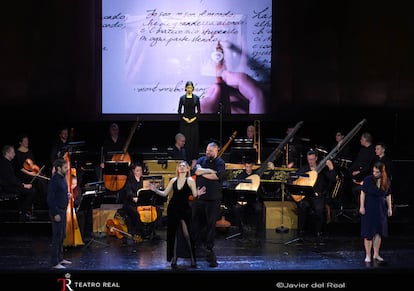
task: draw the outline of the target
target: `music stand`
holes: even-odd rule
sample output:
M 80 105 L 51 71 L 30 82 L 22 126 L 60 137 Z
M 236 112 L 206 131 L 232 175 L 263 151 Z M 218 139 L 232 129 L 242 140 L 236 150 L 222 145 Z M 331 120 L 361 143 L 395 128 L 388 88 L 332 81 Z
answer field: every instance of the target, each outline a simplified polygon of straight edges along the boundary
M 286 183 L 287 188 L 290 193 L 295 193 L 295 195 L 306 196 L 304 197 L 316 195 L 314 193 L 313 187 L 310 186 L 296 185 L 288 183 L 287 185 Z M 301 237 L 299 236 L 287 242 L 285 242 L 285 245 L 289 245 L 290 244 L 298 241 L 302 241 L 303 243 L 304 239 Z
M 252 195 L 256 196 L 257 195 L 255 191 L 243 190 L 231 188 L 226 190 L 228 191 L 228 192 L 226 196 L 232 195 L 231 196 L 236 199 L 231 199 L 231 201 L 227 201 L 227 203 L 231 203 L 231 204 L 233 208 L 240 207 L 245 207 L 248 202 L 248 195 Z M 241 227 L 240 231 L 229 236 L 225 237 L 226 240 L 243 235 L 243 230 L 244 226 L 243 217 L 245 209 L 236 209 L 236 211 L 241 211 L 237 215 L 240 221 L 240 227 Z
M 263 179 L 262 181 L 264 182 L 279 183 L 281 184 L 281 193 L 282 191 L 281 198 L 282 198 L 281 203 L 282 210 L 281 215 L 281 225 L 274 230 L 278 233 L 286 233 L 290 230 L 288 228 L 284 226 L 284 213 L 285 191 L 285 186 L 287 181 L 296 170 L 296 169 L 293 168 L 277 167 L 275 169 L 266 171 L 265 173 L 267 177 L 267 179 Z
M 334 190 L 335 191 L 336 191 L 335 195 L 338 196 L 339 194 L 339 208 L 338 212 L 334 217 L 334 219 L 338 219 L 338 217 L 343 217 L 347 219 L 352 222 L 356 221 L 353 218 L 345 213 L 344 206 L 344 190 L 345 176 L 342 170 L 341 172 L 337 175 L 341 175 L 339 176 L 341 177 L 337 178 L 341 180 L 336 182 L 340 184 L 339 185 L 339 187 L 337 184 Z
M 98 196 L 98 192 L 95 190 L 89 190 L 91 191 L 86 191 L 82 194 L 81 199 L 79 205 L 76 210 L 77 211 L 87 211 L 92 209 L 96 199 Z M 89 241 L 84 247 L 86 248 L 89 247 L 92 242 L 108 247 L 109 245 L 105 243 L 96 240 L 92 238 Z M 99 226 L 100 224 L 100 212 L 98 216 L 99 222 Z
M 106 175 L 127 175 L 127 174 L 129 170 L 129 162 L 127 161 L 105 161 L 104 164 L 104 171 Z
M 289 232 L 289 228 L 285 227 L 284 224 L 284 210 L 285 192 L 285 182 L 281 182 L 281 189 L 282 195 L 281 193 L 282 198 L 281 202 L 282 207 L 281 216 L 281 225 L 274 230 L 278 233 L 287 233 Z

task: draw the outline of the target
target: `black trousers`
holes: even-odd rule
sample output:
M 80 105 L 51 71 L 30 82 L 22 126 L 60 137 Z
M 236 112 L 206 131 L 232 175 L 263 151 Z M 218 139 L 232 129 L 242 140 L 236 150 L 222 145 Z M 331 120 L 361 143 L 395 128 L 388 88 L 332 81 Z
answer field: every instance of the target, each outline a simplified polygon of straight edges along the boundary
M 312 225 L 317 233 L 321 233 L 323 231 L 323 227 L 325 220 L 325 200 L 323 196 L 319 196 L 317 197 L 305 197 L 304 199 L 297 203 L 298 209 L 298 231 L 303 234 L 309 230 Z

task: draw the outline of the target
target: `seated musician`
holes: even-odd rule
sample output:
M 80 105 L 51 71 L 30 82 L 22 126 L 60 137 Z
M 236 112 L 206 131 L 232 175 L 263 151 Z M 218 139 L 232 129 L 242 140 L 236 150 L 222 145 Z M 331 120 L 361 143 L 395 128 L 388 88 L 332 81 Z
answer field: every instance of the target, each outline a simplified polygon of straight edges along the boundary
M 249 224 L 250 222 L 254 223 L 256 236 L 258 238 L 263 238 L 265 234 L 264 204 L 262 194 L 261 196 L 259 188 L 260 180 L 260 176 L 256 175 L 253 170 L 254 163 L 249 160 L 244 163 L 245 169 L 234 178 L 237 180 L 246 180 L 246 183 L 240 182 L 235 188 L 237 196 L 230 204 L 230 213 L 233 214 L 233 222 L 239 229 L 242 236 L 244 235 L 244 231 L 243 226 Z
M 330 183 L 334 182 L 336 178 L 336 173 L 333 162 L 330 160 L 326 160 L 326 165 L 318 174 L 317 167 L 318 163 L 317 162 L 318 158 L 317 151 L 311 149 L 307 153 L 307 164 L 298 169 L 296 173 L 300 177 L 291 183 L 294 184 L 304 186 L 309 186 L 311 190 L 303 195 L 298 195 L 291 193 L 292 198 L 296 201 L 298 209 L 298 233 L 300 237 L 303 237 L 312 226 L 319 238 L 322 238 L 322 233 L 325 220 L 325 202 L 326 192 L 329 188 Z M 312 217 L 314 226 L 308 223 L 308 218 Z
M 33 203 L 34 209 L 47 209 L 46 197 L 48 182 L 49 178 L 44 175 L 45 171 L 45 166 L 40 167 L 34 162 L 36 161 L 32 150 L 29 146 L 29 137 L 26 133 L 19 134 L 18 141 L 19 145 L 15 151 L 15 157 L 13 160 L 17 177 L 24 183 L 28 184 L 32 184 L 37 194 Z
M 138 202 L 138 190 L 143 188 L 144 184 L 143 175 L 143 166 L 139 163 L 133 163 L 131 166 L 131 173 L 128 175 L 125 187 L 123 190 L 124 197 L 120 198 L 123 200 L 123 208 L 127 216 L 126 223 L 129 233 L 135 237 L 139 238 L 138 241 L 142 241 L 142 237 L 144 234 L 144 225 L 137 210 Z
M 15 169 L 13 164 L 13 160 L 15 156 L 15 148 L 11 145 L 4 145 L 2 149 L 2 155 L 0 158 L 0 187 L 3 192 L 17 194 L 19 198 L 19 216 L 20 220 L 25 221 L 34 219 L 31 212 L 32 208 L 32 204 L 37 194 L 32 184 L 28 183 L 23 183 L 16 175 Z

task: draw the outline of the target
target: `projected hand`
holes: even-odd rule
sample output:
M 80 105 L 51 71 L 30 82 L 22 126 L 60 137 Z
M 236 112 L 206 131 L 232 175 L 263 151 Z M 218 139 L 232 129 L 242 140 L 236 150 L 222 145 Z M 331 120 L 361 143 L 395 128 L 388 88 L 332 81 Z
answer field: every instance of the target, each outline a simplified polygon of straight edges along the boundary
M 263 92 L 254 79 L 244 73 L 225 71 L 222 72 L 221 77 L 228 88 L 227 92 L 230 105 L 230 112 L 236 114 L 265 114 L 265 102 Z M 222 101 L 222 95 L 223 91 L 220 84 L 213 84 L 208 90 L 204 97 L 200 101 L 202 113 L 216 113 L 222 110 L 219 106 L 223 106 Z

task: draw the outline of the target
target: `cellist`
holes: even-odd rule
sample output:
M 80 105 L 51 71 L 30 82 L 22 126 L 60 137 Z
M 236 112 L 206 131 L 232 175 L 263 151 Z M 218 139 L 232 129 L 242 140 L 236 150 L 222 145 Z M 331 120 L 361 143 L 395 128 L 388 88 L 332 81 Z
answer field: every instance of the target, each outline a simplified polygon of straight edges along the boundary
M 138 117 L 132 126 L 128 137 L 121 151 L 115 151 L 109 152 L 108 149 L 117 149 L 123 139 L 119 135 L 119 127 L 113 123 L 110 127 L 110 138 L 102 149 L 102 153 L 107 155 L 110 153 L 112 154 L 111 161 L 115 167 L 112 171 L 117 173 L 108 173 L 107 169 L 105 169 L 104 182 L 105 188 L 109 191 L 115 192 L 118 199 L 119 199 L 119 191 L 125 186 L 128 172 L 127 166 L 129 166 L 131 162 L 131 157 L 127 151 L 135 131 L 139 128 Z M 104 162 L 103 167 L 106 167 Z
M 105 139 L 102 145 L 102 149 L 103 155 L 101 163 L 101 168 L 105 167 L 104 166 L 104 160 L 111 160 L 113 154 L 116 153 L 122 153 L 126 140 L 124 137 L 119 134 L 120 131 L 117 123 L 112 123 L 109 128 L 108 133 L 109 131 L 109 134 Z
M 100 172 L 101 170 L 100 179 L 103 180 L 104 178 L 102 172 L 104 171 L 105 161 L 111 161 L 114 156 L 123 153 L 123 148 L 126 142 L 125 138 L 119 134 L 120 131 L 117 123 L 112 123 L 109 127 L 108 136 L 104 139 L 101 150 L 101 155 Z M 105 187 L 108 192 L 114 191 L 112 192 L 116 192 L 120 189 L 110 189 L 114 187 Z

